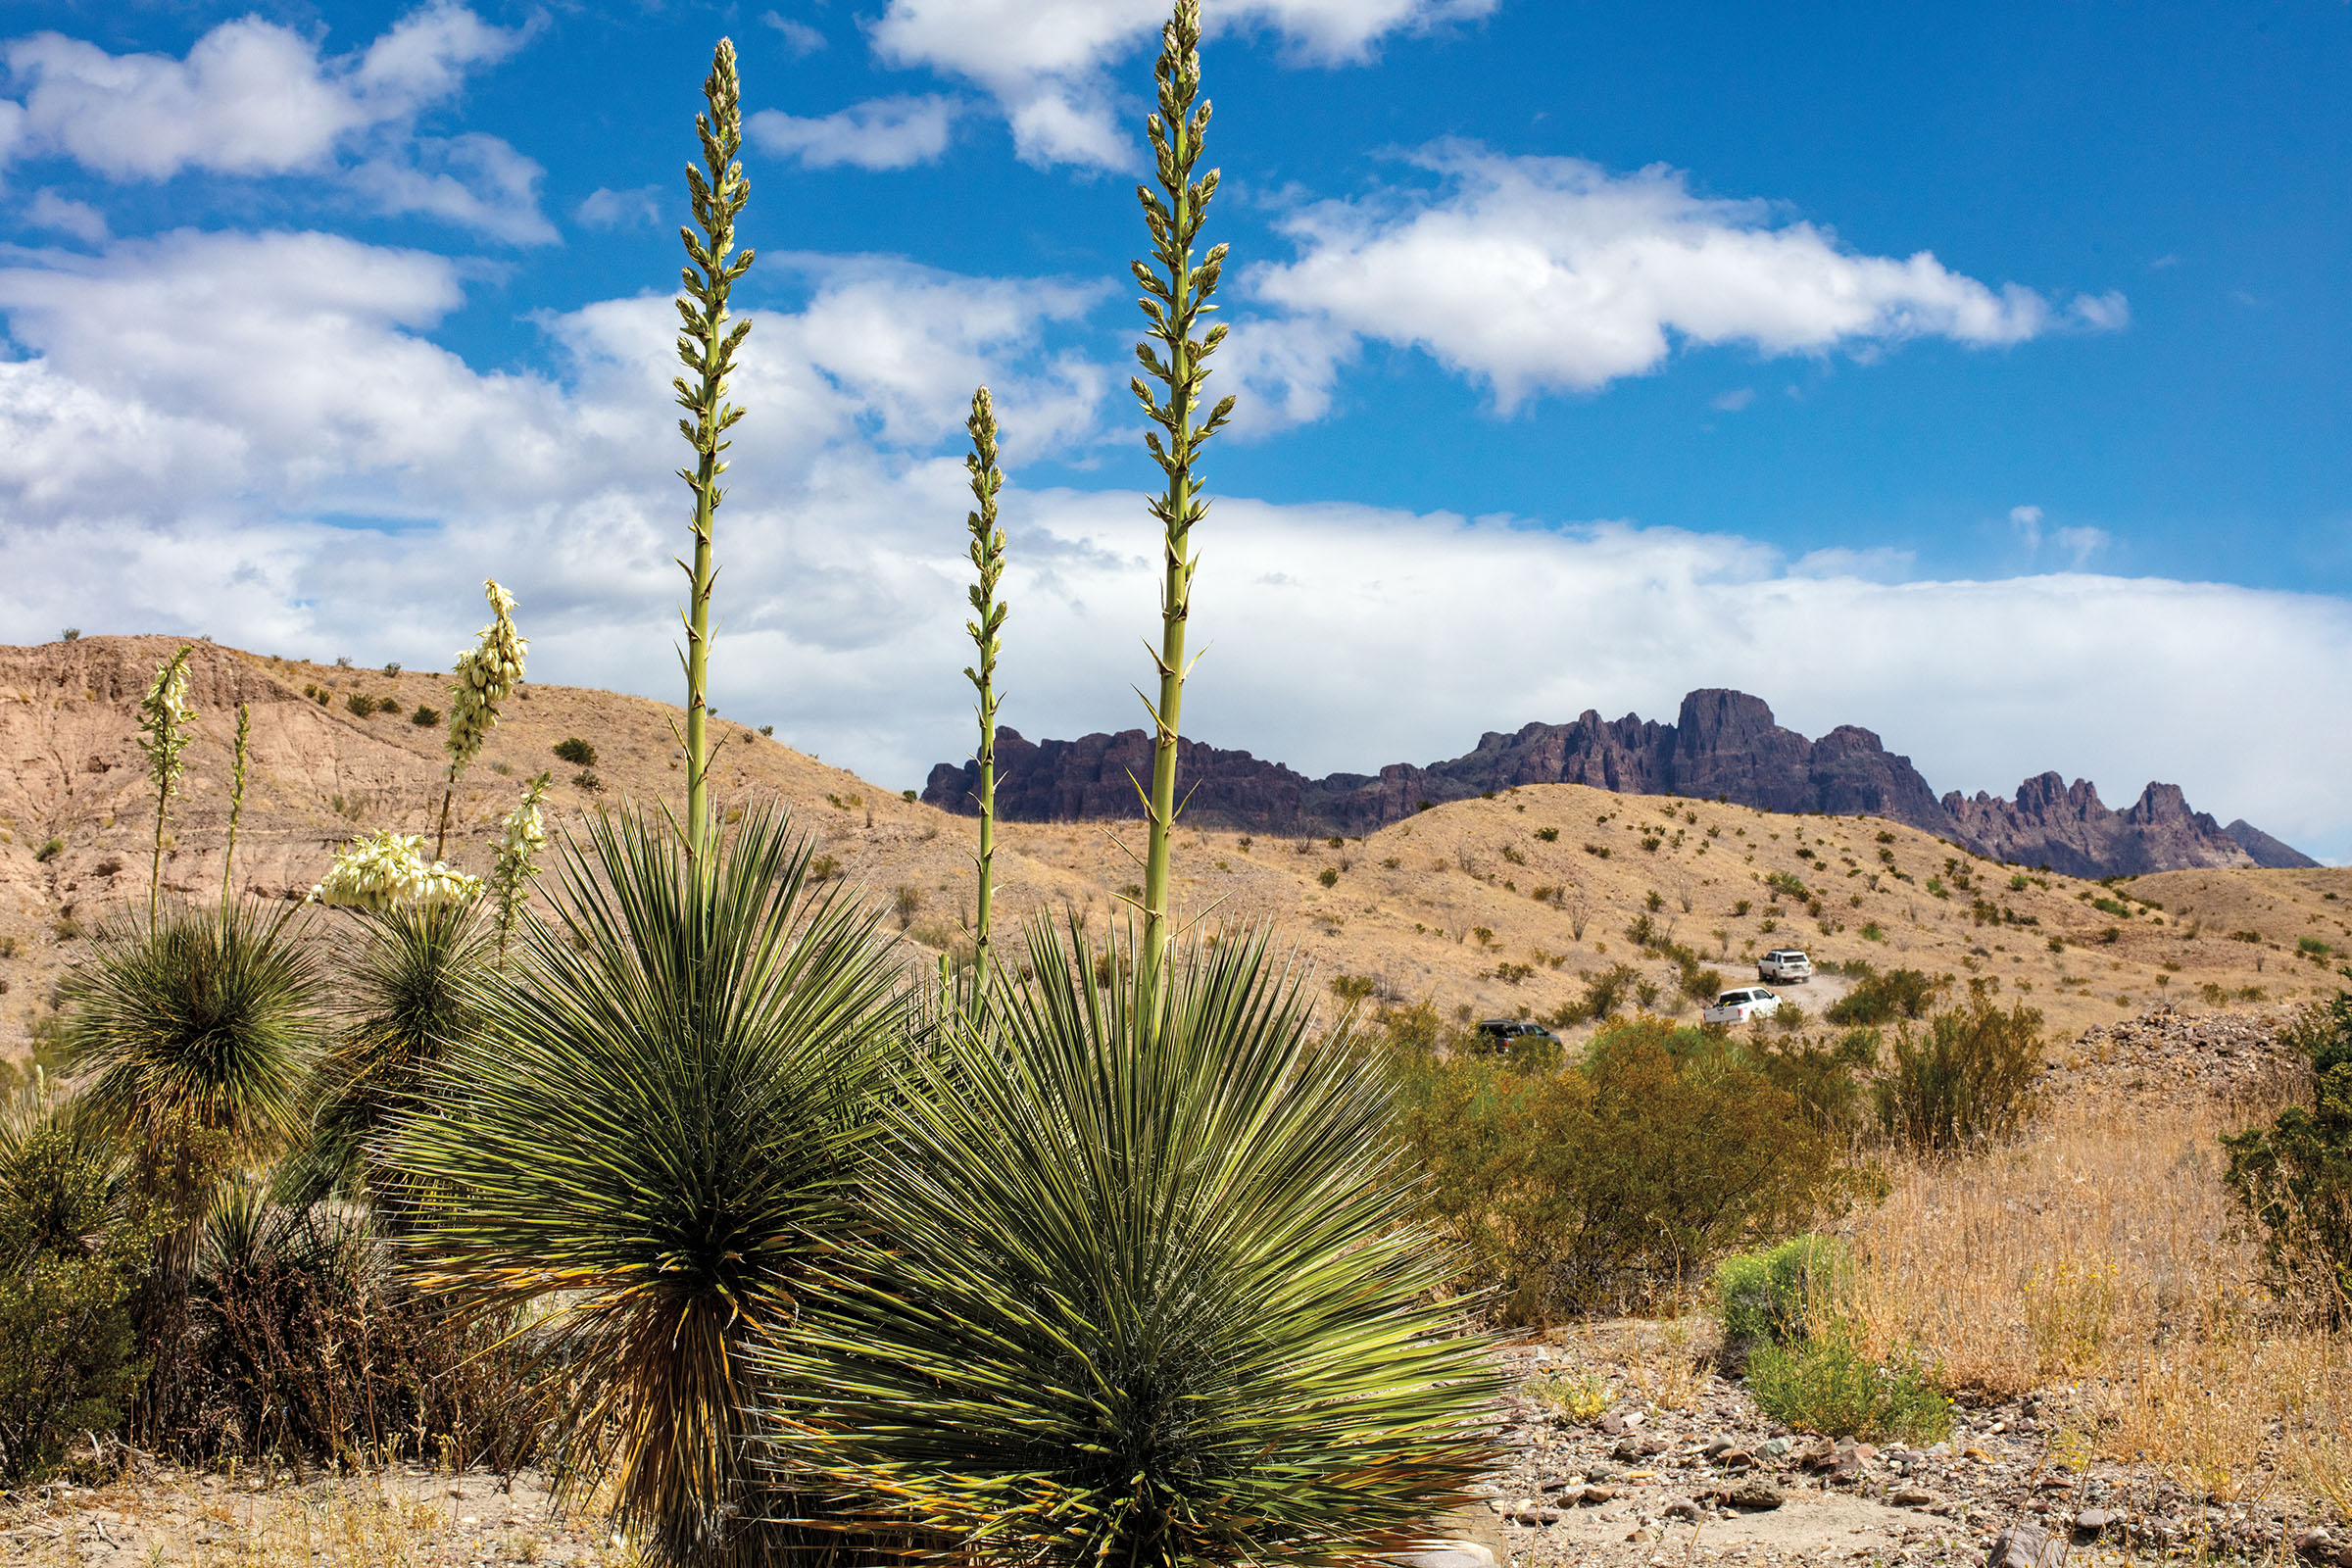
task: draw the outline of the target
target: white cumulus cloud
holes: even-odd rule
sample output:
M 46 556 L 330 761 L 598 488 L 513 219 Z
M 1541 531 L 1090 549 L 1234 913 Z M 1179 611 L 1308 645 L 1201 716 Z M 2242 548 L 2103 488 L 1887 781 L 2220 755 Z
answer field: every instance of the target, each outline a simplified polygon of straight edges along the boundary
M 1155 41 L 1169 12 L 1164 0 L 892 0 L 870 29 L 874 47 L 886 62 L 970 79 L 995 95 L 1011 127 L 1019 156 L 1031 162 L 1121 170 L 1135 158 L 1132 131 L 1122 127 L 1122 106 L 1106 75 L 1111 66 Z M 1296 58 L 1324 65 L 1365 62 L 1392 35 L 1491 15 L 1500 0 L 1237 0 L 1207 8 L 1210 37 L 1253 30 L 1273 32 Z
M 754 144 L 772 155 L 794 158 L 810 168 L 849 166 L 874 171 L 905 169 L 936 160 L 945 152 L 961 106 L 955 98 L 939 95 L 901 95 L 865 101 L 825 117 L 801 118 L 772 109 L 749 116 L 746 127 Z
M 1444 143 L 1413 159 L 1438 179 L 1435 188 L 1389 188 L 1358 199 L 1319 202 L 1293 213 L 1283 224 L 1301 252 L 1296 261 L 1254 268 L 1247 284 L 1262 300 L 1323 324 L 1323 341 L 1341 355 L 1362 338 L 1417 348 L 1489 386 L 1504 411 L 1545 390 L 1588 390 L 1658 368 L 1679 344 L 1741 346 L 1766 356 L 1862 350 L 1915 336 L 1939 336 L 1979 348 L 2015 344 L 2064 325 L 2111 330 L 2128 316 L 2120 295 L 2060 306 L 2014 282 L 1996 288 L 1951 270 L 1925 250 L 1900 259 L 1856 253 L 1815 223 L 1785 220 L 1767 203 L 1699 197 L 1682 172 L 1659 166 L 1619 176 L 1579 159 L 1500 156 L 1471 144 Z M 1290 397 L 1310 408 L 1328 391 L 1332 370 L 1308 359 L 1298 370 L 1303 388 Z
M 531 29 L 493 26 L 455 0 L 431 0 L 352 55 L 323 57 L 315 38 L 255 16 L 222 23 L 199 37 L 183 59 L 153 53 L 119 55 L 52 30 L 0 42 L 0 58 L 13 98 L 0 99 L 0 160 L 62 158 L 116 181 L 164 181 L 188 171 L 250 177 L 322 173 L 343 175 L 389 213 L 422 213 L 520 243 L 554 237 L 536 205 L 537 165 L 496 138 L 478 135 L 417 141 L 413 132 L 418 114 L 457 95 L 470 73 L 512 55 Z

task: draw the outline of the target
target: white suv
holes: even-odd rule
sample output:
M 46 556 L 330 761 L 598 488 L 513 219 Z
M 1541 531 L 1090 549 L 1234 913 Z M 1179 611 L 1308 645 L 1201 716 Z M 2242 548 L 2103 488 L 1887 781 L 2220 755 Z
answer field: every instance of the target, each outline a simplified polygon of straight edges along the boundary
M 1714 1004 L 1705 1010 L 1703 1018 L 1707 1024 L 1737 1024 L 1768 1016 L 1777 1011 L 1782 1002 L 1772 991 L 1761 987 L 1728 990 L 1719 996 Z
M 1759 979 L 1790 983 L 1803 983 L 1811 978 L 1814 970 L 1805 952 L 1794 950 L 1775 950 L 1766 954 L 1758 962 Z

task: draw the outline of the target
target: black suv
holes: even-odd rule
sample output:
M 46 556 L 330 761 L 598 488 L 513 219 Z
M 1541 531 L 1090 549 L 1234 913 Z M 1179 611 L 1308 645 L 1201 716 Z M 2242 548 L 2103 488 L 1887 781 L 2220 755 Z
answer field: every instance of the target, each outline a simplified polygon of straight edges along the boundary
M 1558 1044 L 1557 1037 L 1542 1025 L 1530 1021 L 1506 1019 L 1488 1019 L 1478 1025 L 1479 1044 L 1485 1049 L 1506 1054 L 1522 1039 L 1533 1037 Z

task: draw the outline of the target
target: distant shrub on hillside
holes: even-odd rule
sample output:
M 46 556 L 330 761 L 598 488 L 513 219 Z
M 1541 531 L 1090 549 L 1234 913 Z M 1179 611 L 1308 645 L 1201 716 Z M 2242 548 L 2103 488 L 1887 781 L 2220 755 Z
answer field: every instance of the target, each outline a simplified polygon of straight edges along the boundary
M 579 737 L 568 737 L 553 745 L 554 756 L 566 762 L 583 767 L 593 767 L 598 760 L 597 750 L 593 744 Z
M 1865 976 L 1851 992 L 1829 1006 L 1825 1015 L 1830 1022 L 1843 1026 L 1867 1026 L 1886 1024 L 1901 1019 L 1918 1020 L 1926 1017 L 1939 986 L 1922 970 L 1900 968 Z
M 438 725 L 443 715 L 439 710 L 421 704 L 416 707 L 411 717 L 412 723 L 417 727 L 426 728 Z

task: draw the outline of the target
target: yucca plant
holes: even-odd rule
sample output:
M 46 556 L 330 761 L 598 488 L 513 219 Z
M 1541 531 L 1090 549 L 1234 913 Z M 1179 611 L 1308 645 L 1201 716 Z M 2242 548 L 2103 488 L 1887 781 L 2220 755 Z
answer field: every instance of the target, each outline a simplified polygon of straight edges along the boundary
M 979 786 L 975 798 L 979 817 L 974 923 L 974 990 L 984 1004 L 990 987 L 995 810 L 995 740 L 998 712 L 995 673 L 1006 607 L 995 598 L 1004 565 L 1004 537 L 997 521 L 997 497 L 1004 478 L 998 463 L 997 427 L 991 395 L 985 385 L 975 391 L 967 427 L 974 449 L 965 461 L 975 505 L 967 519 L 976 579 L 968 592 L 975 618 L 966 624 L 976 649 L 976 663 L 964 670 L 977 695 Z
M 770 1338 L 763 1355 L 776 1395 L 771 1451 L 785 1472 L 820 1472 L 884 1522 L 935 1540 L 943 1559 L 1040 1565 L 1339 1564 L 1397 1545 L 1460 1496 L 1491 1455 L 1481 1410 L 1497 1389 L 1485 1347 L 1438 1298 L 1456 1263 L 1417 1223 L 1415 1194 L 1393 1160 L 1387 1078 L 1377 1059 L 1347 1037 L 1316 1034 L 1308 994 L 1258 934 L 1178 945 L 1158 977 L 1114 943 L 1111 984 L 1099 986 L 1085 937 L 1031 930 L 1027 982 L 1008 983 L 989 1030 L 961 1029 L 945 1058 L 916 1064 L 886 1113 L 893 1153 L 868 1176 L 876 1244 L 806 1299 L 797 1328 Z
M 337 1032 L 315 1076 L 315 1107 L 308 1143 L 284 1174 L 282 1190 L 289 1199 L 308 1201 L 356 1179 L 380 1200 L 395 1196 L 378 1190 L 365 1166 L 366 1146 L 395 1110 L 414 1102 L 428 1074 L 481 1029 L 481 990 L 494 968 L 495 936 L 478 900 L 396 904 L 363 915 L 359 940 L 344 968 Z M 394 1219 L 401 1204 L 395 1199 L 385 1218 Z
M 603 816 L 561 858 L 556 924 L 525 928 L 503 984 L 486 992 L 482 1030 L 437 1072 L 429 1102 L 396 1114 L 378 1156 L 422 1194 L 408 1250 L 424 1285 L 472 1317 L 545 1306 L 538 1344 L 564 1362 L 575 1395 L 563 1429 L 563 1473 L 573 1495 L 610 1478 L 616 1514 L 659 1563 L 746 1565 L 780 1559 L 799 1537 L 754 1521 L 768 1512 L 739 1446 L 755 1392 L 743 1348 L 752 1335 L 782 1329 L 803 1306 L 809 1273 L 840 1247 L 881 1055 L 903 1022 L 904 997 L 874 910 L 808 883 L 808 848 L 777 810 L 754 808 L 731 839 L 698 859 L 663 815 Z
M 1228 247 L 1218 243 L 1196 263 L 1193 252 L 1219 180 L 1217 170 L 1195 179 L 1211 107 L 1200 94 L 1200 0 L 1177 0 L 1155 70 L 1158 110 L 1147 120 L 1159 190 L 1138 187 L 1156 265 L 1133 262 L 1132 272 L 1148 296 L 1139 302 L 1149 325 L 1136 357 L 1161 390 L 1156 396 L 1140 376 L 1130 386 L 1156 430 L 1147 431 L 1146 444 L 1167 482 L 1150 508 L 1163 528 L 1162 641 L 1155 655 L 1157 700 L 1146 704 L 1154 725 L 1153 772 L 1146 801 L 1148 844 L 1145 859 L 1143 962 L 1153 968 L 1169 940 L 1170 843 L 1179 806 L 1175 792 L 1183 685 L 1189 670 L 1186 648 L 1194 571 L 1190 532 L 1207 511 L 1193 466 L 1203 445 L 1230 417 L 1236 399 L 1227 395 L 1203 420 L 1195 421 L 1210 357 L 1227 333 L 1222 323 L 1196 338 L 1200 318 L 1210 313 Z
M 221 899 L 224 908 L 230 900 L 233 889 L 233 858 L 247 787 L 250 745 L 250 705 L 238 704 L 237 724 L 232 760 L 232 781 L 230 807 L 223 858 Z
M 303 1085 L 319 1044 L 322 991 L 315 960 L 299 939 L 300 908 L 240 901 L 213 912 L 166 902 L 151 924 L 126 921 L 100 928 L 87 960 L 67 975 L 59 990 L 70 1062 L 88 1111 L 126 1134 L 155 1183 L 184 1215 L 193 1202 L 197 1218 L 220 1170 L 265 1160 L 280 1151 L 299 1127 Z

